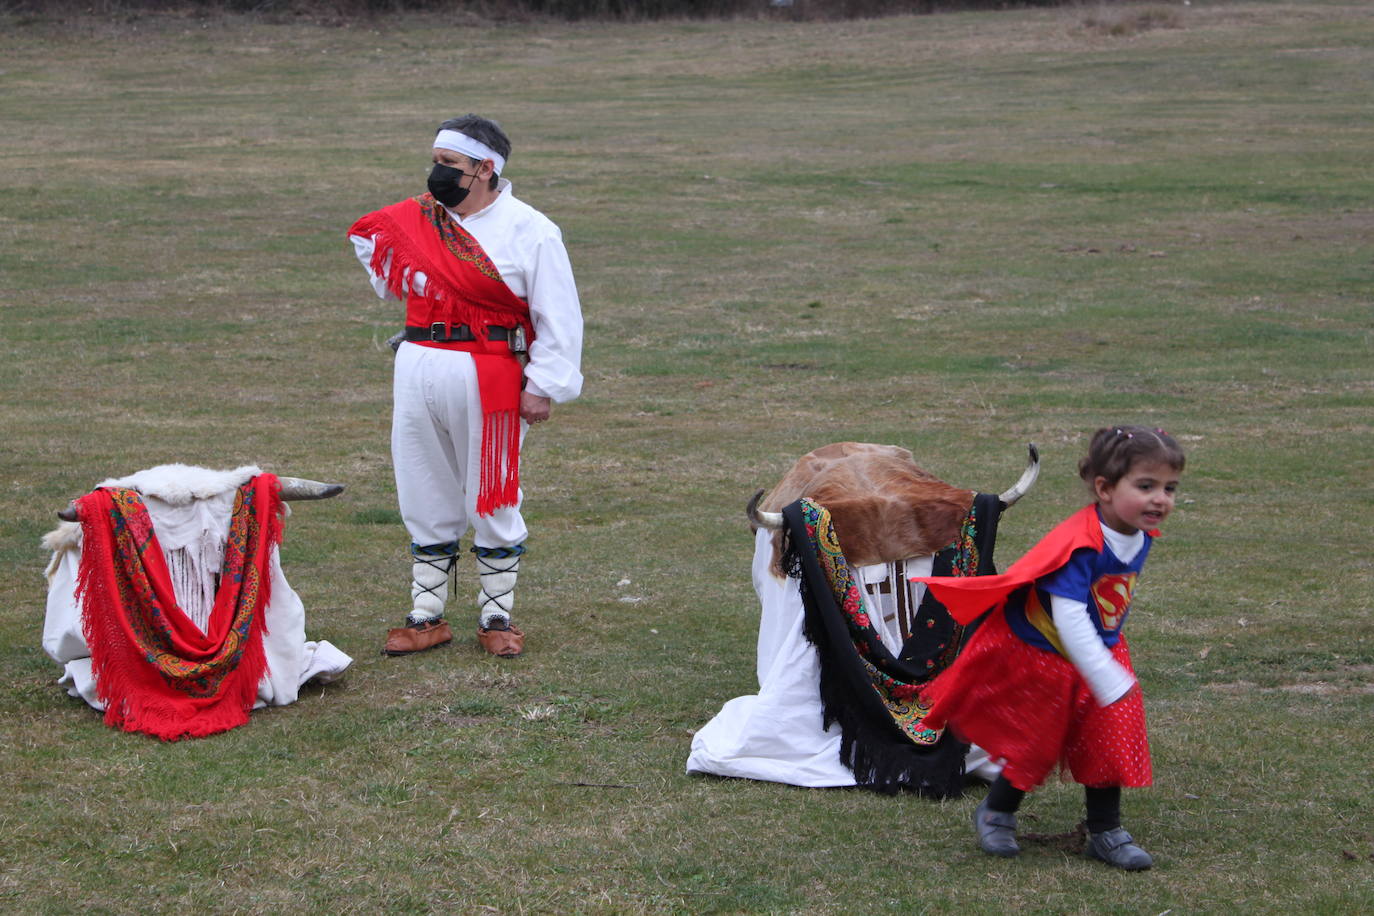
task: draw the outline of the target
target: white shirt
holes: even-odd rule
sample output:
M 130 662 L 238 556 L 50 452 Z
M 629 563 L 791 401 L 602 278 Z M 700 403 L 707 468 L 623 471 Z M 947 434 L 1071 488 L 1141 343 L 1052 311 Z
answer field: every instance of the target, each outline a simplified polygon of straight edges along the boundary
M 580 370 L 583 321 L 572 270 L 559 228 L 548 217 L 514 197 L 510 181 L 499 179 L 497 199 L 483 209 L 464 218 L 452 209 L 445 208 L 454 221 L 477 240 L 514 294 L 528 303 L 535 336 L 524 372 L 527 392 L 561 403 L 575 399 L 581 392 L 583 377 Z M 387 289 L 385 277 L 373 273 L 370 267 L 375 240 L 355 235 L 349 236 L 376 292 L 382 299 L 396 299 Z M 414 273 L 411 288 L 422 296 L 426 281 L 424 272 Z

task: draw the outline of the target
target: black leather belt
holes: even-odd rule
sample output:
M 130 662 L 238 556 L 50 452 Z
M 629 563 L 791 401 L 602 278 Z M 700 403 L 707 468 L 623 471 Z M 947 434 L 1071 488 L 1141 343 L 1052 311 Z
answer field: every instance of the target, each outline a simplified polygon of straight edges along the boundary
M 464 342 L 478 339 L 468 324 L 450 325 L 445 322 L 436 322 L 429 326 L 406 326 L 404 340 L 414 342 L 426 341 L 433 342 Z M 487 339 L 497 341 L 509 341 L 512 329 L 501 326 L 490 325 L 486 327 Z

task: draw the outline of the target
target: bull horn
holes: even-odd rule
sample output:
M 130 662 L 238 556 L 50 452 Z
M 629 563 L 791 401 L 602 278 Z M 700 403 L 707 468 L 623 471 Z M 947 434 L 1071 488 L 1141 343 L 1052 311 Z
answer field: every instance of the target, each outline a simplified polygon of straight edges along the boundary
M 753 496 L 746 507 L 746 515 L 754 525 L 771 530 L 779 530 L 783 528 L 783 517 L 781 513 L 761 511 L 757 508 L 766 491 L 760 488 Z
M 324 483 L 307 479 L 291 477 L 278 477 L 281 484 L 280 496 L 283 501 L 316 500 L 329 498 L 337 495 L 344 490 L 344 485 Z M 74 502 L 57 512 L 58 519 L 74 522 L 79 520 Z
M 1019 479 L 1012 487 L 998 496 L 1004 508 L 1012 506 L 1028 491 L 1038 478 L 1040 466 L 1040 454 L 1034 443 L 1028 443 L 1028 465 Z
M 317 500 L 330 498 L 339 494 L 344 490 L 344 485 L 325 483 L 301 478 L 281 476 L 279 478 L 281 485 L 280 496 L 283 501 L 302 500 Z

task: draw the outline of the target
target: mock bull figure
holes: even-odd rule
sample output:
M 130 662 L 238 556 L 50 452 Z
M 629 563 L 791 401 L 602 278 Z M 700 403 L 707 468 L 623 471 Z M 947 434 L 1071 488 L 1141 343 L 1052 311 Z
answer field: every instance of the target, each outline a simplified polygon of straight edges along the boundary
M 452 631 L 445 619 L 446 592 L 465 536 L 471 528 L 478 575 L 478 641 L 486 651 L 501 657 L 516 657 L 523 649 L 524 633 L 512 623 L 514 595 L 527 533 L 518 474 L 520 448 L 529 425 L 549 419 L 551 403 L 576 399 L 583 383 L 580 368 L 583 322 L 571 268 L 558 226 L 514 196 L 510 182 L 501 176 L 510 153 L 510 140 L 495 122 L 471 115 L 442 122 L 433 140 L 428 192 L 363 216 L 348 233 L 379 297 L 405 301 L 405 329 L 397 341 L 393 399 L 392 453 L 400 511 L 412 542 L 411 608 L 402 627 L 390 630 L 383 652 L 402 656 L 451 642 Z
M 339 678 L 353 660 L 328 642 L 306 640 L 304 606 L 282 571 L 279 555 L 286 501 L 329 498 L 342 490 L 341 486 L 265 474 L 251 465 L 224 472 L 182 465 L 164 465 L 105 482 L 58 514 L 65 522 L 43 539 L 53 555 L 47 570 L 49 587 L 43 637 L 43 649 L 65 669 L 59 684 L 100 711 L 109 725 L 170 740 L 208 735 L 247 723 L 249 709 L 295 702 L 302 684 Z
M 911 575 L 981 575 L 992 571 L 993 545 L 1001 512 L 1028 492 L 1039 472 L 1038 452 L 1031 445 L 1029 462 L 1018 483 L 999 495 L 952 487 L 920 468 L 906 448 L 862 443 L 836 443 L 801 457 L 763 501 L 761 489 L 745 510 L 755 531 L 753 582 L 762 607 L 757 653 L 758 694 L 731 699 L 693 738 L 687 771 L 816 787 L 858 786 L 886 792 L 908 789 L 938 798 L 961 793 L 965 772 L 990 780 L 998 774 L 995 763 L 946 732 L 926 728 L 917 688 L 951 664 L 973 628 L 958 625 Z

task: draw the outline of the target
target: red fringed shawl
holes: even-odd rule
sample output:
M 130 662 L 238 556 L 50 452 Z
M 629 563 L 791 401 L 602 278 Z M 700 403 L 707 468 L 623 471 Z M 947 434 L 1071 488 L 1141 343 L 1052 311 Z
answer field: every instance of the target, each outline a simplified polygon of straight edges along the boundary
M 113 727 L 150 734 L 165 740 L 207 736 L 245 724 L 256 700 L 258 684 L 267 668 L 262 639 L 270 596 L 270 561 L 282 537 L 282 505 L 276 476 L 263 473 L 239 488 L 233 508 L 216 599 L 204 634 L 177 605 L 171 579 L 147 509 L 136 490 L 121 488 L 98 489 L 76 502 L 84 536 L 77 591 L 99 699 L 105 704 L 105 722 Z
M 440 321 L 452 326 L 466 324 L 478 332 L 473 342 L 419 342 L 424 346 L 471 352 L 476 368 L 483 414 L 482 451 L 477 512 L 485 517 L 501 507 L 515 505 L 518 498 L 518 464 L 520 440 L 519 403 L 524 369 L 504 341 L 490 342 L 479 331 L 490 324 L 524 328 L 528 341 L 534 339 L 528 304 L 512 292 L 478 242 L 426 193 L 365 215 L 353 224 L 347 234 L 373 238 L 374 249 L 370 267 L 375 275 L 386 278 L 388 290 L 407 305 L 406 325 L 426 327 Z M 418 271 L 426 274 L 425 295 L 413 295 L 413 276 Z

